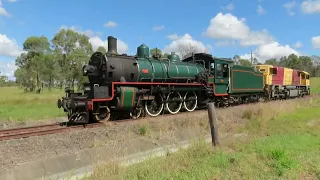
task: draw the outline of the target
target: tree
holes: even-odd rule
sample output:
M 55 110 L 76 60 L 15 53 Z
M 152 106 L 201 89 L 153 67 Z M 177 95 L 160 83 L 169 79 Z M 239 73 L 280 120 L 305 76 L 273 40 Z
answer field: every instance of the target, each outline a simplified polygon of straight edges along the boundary
M 108 52 L 106 50 L 103 46 L 99 46 L 97 50 L 97 52 L 100 52 L 104 54 Z
M 246 59 L 240 59 L 239 62 L 241 65 L 246 66 L 251 66 L 252 65 L 250 61 Z
M 62 29 L 55 35 L 52 41 L 55 49 L 55 55 L 59 60 L 59 72 L 65 76 L 60 77 L 60 85 L 61 89 L 65 80 L 73 90 L 75 83 L 81 86 L 81 82 L 87 80 L 78 72 L 82 72 L 82 64 L 86 62 L 90 57 L 91 54 L 93 53 L 92 46 L 89 41 L 89 38 L 83 34 L 78 33 L 69 29 L 68 30 Z
M 160 55 L 162 58 L 163 55 L 161 50 L 157 48 L 154 48 L 150 50 L 150 52 L 151 56 L 155 55 L 159 55 L 158 56 Z
M 237 65 L 239 63 L 240 57 L 239 55 L 235 55 L 233 58 L 234 61 Z
M 265 64 L 272 65 L 277 65 L 278 63 L 276 58 L 272 58 L 267 60 L 266 59 Z
M 178 48 L 178 51 L 176 53 L 180 54 L 180 55 L 182 59 L 187 57 L 189 55 L 193 53 L 196 53 L 197 51 L 197 47 L 191 44 L 187 44 L 182 46 L 181 44 Z
M 40 92 L 42 88 L 42 79 L 45 74 L 48 74 L 48 71 L 51 71 L 51 69 L 47 69 L 45 65 L 45 60 L 44 60 L 47 55 L 51 53 L 50 44 L 47 38 L 43 36 L 38 37 L 34 36 L 30 36 L 32 37 L 27 38 L 23 44 L 23 50 L 27 52 L 22 54 L 16 59 L 16 66 L 17 64 L 19 70 L 17 74 L 16 72 L 16 77 L 19 78 L 20 82 L 23 86 L 33 92 L 34 91 L 36 87 L 38 93 L 39 92 Z

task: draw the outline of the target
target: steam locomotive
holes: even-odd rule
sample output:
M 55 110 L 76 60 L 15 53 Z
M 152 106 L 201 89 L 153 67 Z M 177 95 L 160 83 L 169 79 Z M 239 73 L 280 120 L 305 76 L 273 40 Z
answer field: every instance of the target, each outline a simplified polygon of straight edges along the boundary
M 225 106 L 253 102 L 258 102 L 261 97 L 271 99 L 269 89 L 265 90 L 264 72 L 260 72 L 258 67 L 251 67 L 236 65 L 231 59 L 223 58 L 218 58 L 206 53 L 199 53 L 193 54 L 182 60 L 177 54 L 171 53 L 165 60 L 158 56 L 150 56 L 150 51 L 148 47 L 143 44 L 138 47 L 136 56 L 129 56 L 125 54 L 120 55 L 117 51 L 117 39 L 109 35 L 108 40 L 108 52 L 104 54 L 100 52 L 93 53 L 87 65 L 83 65 L 83 75 L 88 77 L 88 82 L 84 84 L 84 92 L 78 92 L 65 88 L 66 96 L 58 100 L 58 108 L 62 108 L 68 115 L 69 122 L 84 123 L 97 122 L 110 119 L 110 115 L 117 112 L 123 114 L 127 114 L 132 118 L 138 118 L 146 115 L 154 117 L 164 113 L 176 114 L 181 111 L 191 112 L 198 108 L 205 108 L 208 102 L 213 102 L 219 106 Z M 300 91 L 294 96 L 301 96 L 309 93 L 304 91 Z

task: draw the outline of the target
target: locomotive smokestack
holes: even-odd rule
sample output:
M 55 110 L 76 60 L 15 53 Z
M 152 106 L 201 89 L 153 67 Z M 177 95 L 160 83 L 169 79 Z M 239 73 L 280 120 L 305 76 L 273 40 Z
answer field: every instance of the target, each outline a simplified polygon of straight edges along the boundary
M 118 55 L 117 50 L 117 39 L 112 36 L 108 36 L 108 52 L 106 53 L 113 55 Z

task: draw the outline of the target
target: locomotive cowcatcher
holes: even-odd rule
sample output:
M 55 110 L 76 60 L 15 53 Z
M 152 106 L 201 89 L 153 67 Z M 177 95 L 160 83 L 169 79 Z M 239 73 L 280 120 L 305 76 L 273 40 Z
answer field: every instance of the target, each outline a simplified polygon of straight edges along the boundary
M 157 54 L 150 57 L 150 51 L 148 47 L 143 44 L 138 47 L 136 56 L 129 56 L 125 54 L 120 55 L 117 51 L 117 39 L 109 35 L 108 40 L 108 52 L 104 54 L 100 52 L 95 52 L 91 57 L 88 63 L 83 66 L 83 75 L 88 77 L 88 82 L 84 84 L 84 89 L 83 93 L 74 91 L 66 88 L 66 96 L 58 100 L 58 107 L 63 109 L 68 115 L 69 122 L 84 123 L 96 122 L 110 119 L 110 115 L 116 113 L 127 114 L 132 118 L 138 118 L 146 115 L 154 117 L 166 112 L 166 113 L 175 114 L 181 111 L 193 111 L 197 108 L 205 108 L 208 102 L 213 102 L 218 106 L 226 106 L 251 102 L 258 102 L 261 97 L 265 97 L 264 80 L 263 72 L 260 72 L 256 67 L 252 67 L 237 65 L 230 59 L 213 57 L 212 55 L 204 53 L 193 54 L 182 60 L 175 53 L 171 53 L 166 59 L 161 58 Z

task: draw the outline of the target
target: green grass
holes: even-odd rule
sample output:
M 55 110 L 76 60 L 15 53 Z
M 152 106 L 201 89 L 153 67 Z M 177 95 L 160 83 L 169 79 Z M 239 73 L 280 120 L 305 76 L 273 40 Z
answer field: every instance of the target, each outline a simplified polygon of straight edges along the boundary
M 243 113 L 248 119 L 245 128 L 240 128 L 241 133 L 245 133 L 249 136 L 241 140 L 226 142 L 225 145 L 213 150 L 211 146 L 201 141 L 195 143 L 191 148 L 177 152 L 168 156 L 149 160 L 144 162 L 126 167 L 121 167 L 115 164 L 108 164 L 97 169 L 89 179 L 135 179 L 139 180 L 146 179 L 197 179 L 201 180 L 210 179 L 298 179 L 310 177 L 313 179 L 320 179 L 320 107 L 319 98 L 312 101 L 306 101 L 302 107 L 301 103 L 296 105 L 296 111 L 288 113 L 288 112 L 281 113 L 276 116 L 261 116 L 256 119 L 247 112 Z
M 61 98 L 64 94 L 63 90 L 54 89 L 50 92 L 49 90 L 45 90 L 39 94 L 37 94 L 34 92 L 24 92 L 23 90 L 16 87 L 0 87 L 0 120 L 23 121 L 32 119 L 33 120 L 52 118 L 58 117 L 60 116 L 64 116 L 64 112 L 60 109 L 57 108 L 57 102 L 58 98 Z
M 320 93 L 320 77 L 316 77 L 309 79 L 311 80 L 310 85 L 311 83 L 311 92 L 312 94 L 316 94 Z

